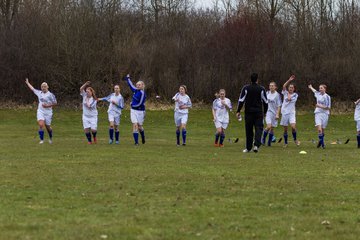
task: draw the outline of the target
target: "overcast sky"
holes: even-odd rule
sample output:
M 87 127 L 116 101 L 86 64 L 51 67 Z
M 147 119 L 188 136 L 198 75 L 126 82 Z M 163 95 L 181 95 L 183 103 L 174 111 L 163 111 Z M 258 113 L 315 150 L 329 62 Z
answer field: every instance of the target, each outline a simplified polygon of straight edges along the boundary
M 206 8 L 208 7 L 211 8 L 213 4 L 213 0 L 195 0 L 196 2 L 196 6 Z

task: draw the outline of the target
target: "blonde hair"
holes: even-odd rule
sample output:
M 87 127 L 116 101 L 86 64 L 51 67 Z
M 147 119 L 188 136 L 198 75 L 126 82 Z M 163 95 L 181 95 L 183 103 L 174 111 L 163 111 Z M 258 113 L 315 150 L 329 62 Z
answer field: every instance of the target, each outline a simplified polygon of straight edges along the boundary
M 92 95 L 93 98 L 96 99 L 97 99 L 95 90 L 91 87 L 86 88 L 89 89 L 91 91 Z
M 145 88 L 145 83 L 144 82 L 140 80 L 140 82 L 139 80 L 136 84 L 140 83 L 140 85 L 141 83 L 143 87 L 142 88 L 143 91 Z

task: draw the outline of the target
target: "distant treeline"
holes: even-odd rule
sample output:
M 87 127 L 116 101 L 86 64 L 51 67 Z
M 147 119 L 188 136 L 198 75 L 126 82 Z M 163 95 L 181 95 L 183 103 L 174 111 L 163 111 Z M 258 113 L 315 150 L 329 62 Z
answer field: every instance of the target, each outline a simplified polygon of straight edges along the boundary
M 114 85 L 128 72 L 137 80 L 141 79 L 145 81 L 149 98 L 159 94 L 164 99 L 170 99 L 181 83 L 186 85 L 193 100 L 210 102 L 219 88 L 225 88 L 230 98 L 237 99 L 242 86 L 248 82 L 251 72 L 258 72 L 261 84 L 267 86 L 270 81 L 277 81 L 279 89 L 292 73 L 297 76 L 296 84 L 300 95 L 300 103 L 305 104 L 313 103 L 313 96 L 306 86 L 310 83 L 316 86 L 321 83 L 327 84 L 330 95 L 337 101 L 356 100 L 360 95 L 360 1 L 342 0 L 215 0 L 213 9 L 198 9 L 191 0 L 6 0 L 0 0 L 0 66 L 1 100 L 26 103 L 34 101 L 34 97 L 23 82 L 26 76 L 34 86 L 39 87 L 41 82 L 46 81 L 61 103 L 79 99 L 79 88 L 83 82 L 90 80 L 100 96 L 109 93 Z M 129 95 L 129 90 L 124 88 L 124 96 Z

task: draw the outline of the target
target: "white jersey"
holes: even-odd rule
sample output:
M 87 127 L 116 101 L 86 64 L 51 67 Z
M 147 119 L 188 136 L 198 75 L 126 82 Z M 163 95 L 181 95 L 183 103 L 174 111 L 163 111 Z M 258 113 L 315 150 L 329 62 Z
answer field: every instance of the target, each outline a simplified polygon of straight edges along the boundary
M 213 101 L 213 108 L 215 111 L 216 122 L 217 121 L 218 121 L 222 123 L 229 123 L 229 113 L 227 108 L 222 103 L 222 101 L 226 101 L 225 102 L 225 103 L 231 110 L 232 108 L 231 101 L 227 98 L 226 98 L 223 100 L 222 100 L 219 98 L 218 98 Z
M 180 113 L 188 113 L 188 109 L 189 108 L 192 106 L 191 100 L 189 96 L 185 94 L 186 95 L 180 95 L 182 94 L 178 93 L 172 98 L 175 102 L 175 107 L 174 111 Z M 187 106 L 188 108 L 182 109 L 180 109 L 180 106 Z
M 108 101 L 110 104 L 108 109 L 108 113 L 110 112 L 114 112 L 118 114 L 121 114 L 121 111 L 124 107 L 124 100 L 121 94 L 117 95 L 114 93 L 113 93 L 108 96 L 102 99 Z M 112 103 L 113 101 L 116 102 L 116 105 Z
M 53 94 L 49 91 L 48 91 L 45 93 L 40 90 L 34 89 L 33 91 L 36 96 L 37 96 L 39 101 L 38 108 L 38 112 L 40 112 L 43 114 L 47 115 L 52 114 L 52 107 L 46 108 L 43 107 L 43 104 L 56 104 L 57 102 L 54 94 Z
M 317 100 L 317 104 L 320 104 L 325 106 L 330 109 L 327 109 L 327 110 L 317 107 L 316 106 L 314 113 L 324 113 L 329 115 L 330 113 L 331 103 L 331 99 L 329 95 L 325 93 L 323 94 L 322 95 L 319 91 L 315 91 L 314 94 L 314 95 Z
M 273 93 L 270 92 L 272 91 L 267 91 L 267 94 L 268 108 L 267 112 L 270 112 L 274 114 L 277 114 L 278 108 L 282 106 L 282 103 L 280 94 L 276 91 Z
M 90 98 L 88 98 L 86 92 L 82 90 L 81 95 L 83 98 L 82 104 L 83 110 L 83 116 L 87 117 L 91 117 L 96 116 L 98 115 L 97 106 L 97 100 L 92 97 Z
M 354 116 L 354 120 L 356 121 L 360 121 L 360 100 L 359 102 L 356 106 Z
M 281 110 L 281 114 L 284 115 L 292 113 L 295 113 L 296 111 L 295 105 L 298 97 L 298 94 L 294 92 L 294 93 L 291 94 L 290 101 L 288 98 L 288 92 L 287 90 L 283 90 L 282 93 L 284 98 L 283 101 Z

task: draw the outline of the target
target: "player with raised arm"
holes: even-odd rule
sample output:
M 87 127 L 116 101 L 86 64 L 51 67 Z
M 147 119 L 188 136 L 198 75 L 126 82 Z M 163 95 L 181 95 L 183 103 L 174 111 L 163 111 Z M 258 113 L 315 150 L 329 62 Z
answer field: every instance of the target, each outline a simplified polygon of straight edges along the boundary
M 330 113 L 331 104 L 331 100 L 330 96 L 326 93 L 327 86 L 323 84 L 322 83 L 319 87 L 319 91 L 317 91 L 313 88 L 311 84 L 307 86 L 314 94 L 315 97 L 317 101 L 315 111 L 314 110 L 315 116 L 315 127 L 317 128 L 319 141 L 317 147 L 320 148 L 320 147 L 325 148 L 324 137 L 324 131 L 328 124 L 328 121 Z
M 354 120 L 356 121 L 357 131 L 357 140 L 358 148 L 360 148 L 360 97 L 355 103 L 356 108 L 355 106 Z
M 283 101 L 281 109 L 281 112 L 282 116 L 280 124 L 284 127 L 284 147 L 287 147 L 288 141 L 288 127 L 289 123 L 292 129 L 292 133 L 295 144 L 299 147 L 300 143 L 297 139 L 296 120 L 296 102 L 298 98 L 298 94 L 295 91 L 295 85 L 291 82 L 296 78 L 293 74 L 288 80 L 284 83 L 282 92 L 283 96 Z
M 49 141 L 50 145 L 52 143 L 53 131 L 51 127 L 52 116 L 53 114 L 52 108 L 57 105 L 57 101 L 56 100 L 55 95 L 48 90 L 49 88 L 48 84 L 44 81 L 41 85 L 41 90 L 35 89 L 29 82 L 28 78 L 26 78 L 25 82 L 30 89 L 38 98 L 39 102 L 37 112 L 37 119 L 39 127 L 38 133 L 39 135 L 40 140 L 39 144 L 43 144 L 44 142 L 44 129 L 45 127 L 47 131 L 49 136 Z
M 278 124 L 279 114 L 280 116 L 280 111 L 282 103 L 280 94 L 277 91 L 277 86 L 275 82 L 270 82 L 269 87 L 269 91 L 267 91 L 268 108 L 265 119 L 266 125 L 266 127 L 263 133 L 262 142 L 263 145 L 265 145 L 267 136 L 269 133 L 269 137 L 267 145 L 270 146 L 274 136 L 274 128 L 276 128 Z
M 92 135 L 93 137 L 93 143 L 97 144 L 96 134 L 97 136 L 97 124 L 98 120 L 97 101 L 95 91 L 92 87 L 88 86 L 92 83 L 89 80 L 80 87 L 80 94 L 83 98 L 82 103 L 83 113 L 82 118 L 84 131 L 88 141 L 88 144 L 92 144 Z
M 119 127 L 122 109 L 124 108 L 124 100 L 120 92 L 120 86 L 115 84 L 114 89 L 114 93 L 111 94 L 106 97 L 97 99 L 100 101 L 106 101 L 110 103 L 108 110 L 108 118 L 110 126 L 109 127 L 109 144 L 112 144 L 114 140 L 114 129 L 115 131 L 115 143 L 119 145 L 119 138 L 120 134 L 119 131 Z
M 187 132 L 186 127 L 188 119 L 188 115 L 189 111 L 188 109 L 192 107 L 192 105 L 190 97 L 186 94 L 187 92 L 187 88 L 184 84 L 179 87 L 179 92 L 175 94 L 175 96 L 171 99 L 175 101 L 174 117 L 176 128 L 176 134 L 177 146 L 181 145 L 180 144 L 180 132 L 181 130 L 183 143 L 182 144 L 184 147 L 186 144 L 186 138 Z
M 144 121 L 145 117 L 145 102 L 146 100 L 145 85 L 143 81 L 138 81 L 135 87 L 132 82 L 129 73 L 125 78 L 126 82 L 127 80 L 128 85 L 133 93 L 131 104 L 131 108 L 130 113 L 131 117 L 131 121 L 133 125 L 133 136 L 135 144 L 137 147 L 139 145 L 138 140 L 139 131 L 142 139 L 142 143 L 145 144 L 145 134 L 143 126 Z
M 226 93 L 225 89 L 220 89 L 218 95 L 218 96 L 213 102 L 212 112 L 213 116 L 213 120 L 216 128 L 215 141 L 215 147 L 223 147 L 223 143 L 225 138 L 225 130 L 227 127 L 229 123 L 229 110 L 232 110 L 232 106 L 231 101 L 227 98 L 225 97 Z

